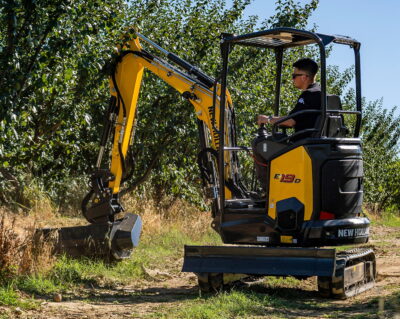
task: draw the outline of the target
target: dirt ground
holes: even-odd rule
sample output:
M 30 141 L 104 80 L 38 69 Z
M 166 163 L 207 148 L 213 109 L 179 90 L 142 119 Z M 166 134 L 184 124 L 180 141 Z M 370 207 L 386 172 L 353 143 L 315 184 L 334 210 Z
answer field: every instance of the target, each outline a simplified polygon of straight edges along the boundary
M 79 318 L 95 319 L 116 318 L 145 318 L 156 312 L 164 313 L 169 308 L 179 307 L 186 300 L 195 299 L 200 295 L 196 285 L 196 277 L 192 274 L 183 273 L 177 274 L 171 274 L 151 269 L 150 274 L 155 280 L 137 283 L 133 286 L 121 286 L 112 290 L 90 287 L 83 288 L 79 293 L 64 294 L 62 302 L 55 302 L 51 300 L 43 300 L 40 308 L 33 311 L 15 311 L 9 315 L 16 318 L 33 318 L 42 319 L 64 318 L 68 319 Z M 315 300 L 316 303 L 321 302 L 321 308 L 316 307 L 305 310 L 301 308 L 293 309 L 287 307 L 283 310 L 279 309 L 271 309 L 271 313 L 277 313 L 284 318 L 325 318 L 329 315 L 335 318 L 400 318 L 400 300 L 395 301 L 397 309 L 385 313 L 385 298 L 400 290 L 400 229 L 377 226 L 373 230 L 371 244 L 376 248 L 378 276 L 375 288 L 347 300 L 332 300 L 320 298 L 317 291 L 316 278 L 307 279 L 299 288 L 267 288 L 263 293 L 272 293 L 278 296 L 287 296 L 287 289 L 292 289 L 291 298 L 301 304 L 302 300 Z M 251 286 L 246 288 L 251 290 Z M 378 300 L 374 303 L 370 301 Z

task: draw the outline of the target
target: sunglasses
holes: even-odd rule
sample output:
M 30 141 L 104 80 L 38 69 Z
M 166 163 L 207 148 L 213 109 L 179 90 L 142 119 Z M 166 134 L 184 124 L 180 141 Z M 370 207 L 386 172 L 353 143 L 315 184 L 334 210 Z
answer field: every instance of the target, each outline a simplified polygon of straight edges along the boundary
M 294 79 L 299 76 L 306 75 L 304 76 L 308 76 L 308 74 L 294 74 L 296 73 L 292 74 L 292 79 Z

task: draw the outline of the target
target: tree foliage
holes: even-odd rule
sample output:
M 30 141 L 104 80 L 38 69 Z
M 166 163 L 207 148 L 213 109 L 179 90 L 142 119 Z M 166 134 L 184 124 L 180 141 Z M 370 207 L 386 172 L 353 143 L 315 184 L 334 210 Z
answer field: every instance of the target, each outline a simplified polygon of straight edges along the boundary
M 364 112 L 363 127 L 364 156 L 365 178 L 364 184 L 366 200 L 374 210 L 379 211 L 390 208 L 396 210 L 400 210 L 400 160 L 399 156 L 400 116 L 396 116 L 396 107 L 389 111 L 382 108 L 382 100 L 369 102 Z
M 88 162 L 93 160 L 96 148 L 94 146 L 99 131 L 100 113 L 96 110 L 101 109 L 107 94 L 107 78 L 100 72 L 106 61 L 111 57 L 113 47 L 122 32 L 122 20 L 126 7 L 122 0 L 96 0 L 92 1 L 72 0 L 53 1 L 15 0 L 2 0 L 0 18 L 0 164 L 5 179 L 14 181 L 14 187 L 8 187 L 3 183 L 2 200 L 8 200 L 5 190 L 9 190 L 9 198 L 21 201 L 22 190 L 32 178 L 37 178 L 51 195 L 63 194 L 69 186 L 65 177 L 79 175 L 88 168 Z

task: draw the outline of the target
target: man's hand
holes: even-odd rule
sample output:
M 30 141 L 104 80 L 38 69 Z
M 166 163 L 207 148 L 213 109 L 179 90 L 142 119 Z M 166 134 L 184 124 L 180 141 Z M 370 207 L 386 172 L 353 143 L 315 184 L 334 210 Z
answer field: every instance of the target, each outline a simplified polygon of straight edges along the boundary
M 273 124 L 282 118 L 280 117 L 275 117 L 263 115 L 258 115 L 257 119 L 257 123 L 260 127 L 261 124 Z M 294 127 L 296 123 L 295 120 L 291 119 L 289 119 L 279 124 L 279 126 Z
M 261 124 L 267 124 L 272 123 L 271 117 L 270 116 L 262 115 L 258 115 L 257 122 L 258 126 L 261 126 Z

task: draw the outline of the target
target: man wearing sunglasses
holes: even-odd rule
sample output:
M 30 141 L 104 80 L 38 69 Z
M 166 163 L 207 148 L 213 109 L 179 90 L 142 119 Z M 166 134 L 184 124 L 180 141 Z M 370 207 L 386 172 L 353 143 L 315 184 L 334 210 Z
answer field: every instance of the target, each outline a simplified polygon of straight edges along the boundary
M 293 110 L 291 110 L 289 114 L 293 114 L 302 110 L 317 109 L 317 110 L 321 108 L 321 88 L 315 81 L 316 75 L 318 71 L 318 65 L 314 60 L 307 58 L 302 58 L 294 63 L 293 66 L 294 70 L 292 76 L 293 85 L 302 91 Z M 306 114 L 298 115 L 279 124 L 281 126 L 294 127 L 296 133 L 305 129 L 315 128 L 316 121 L 318 117 L 319 113 L 304 113 Z M 282 118 L 263 115 L 259 115 L 257 121 L 258 125 L 265 124 L 273 124 Z M 311 135 L 311 133 L 301 134 L 300 139 Z

